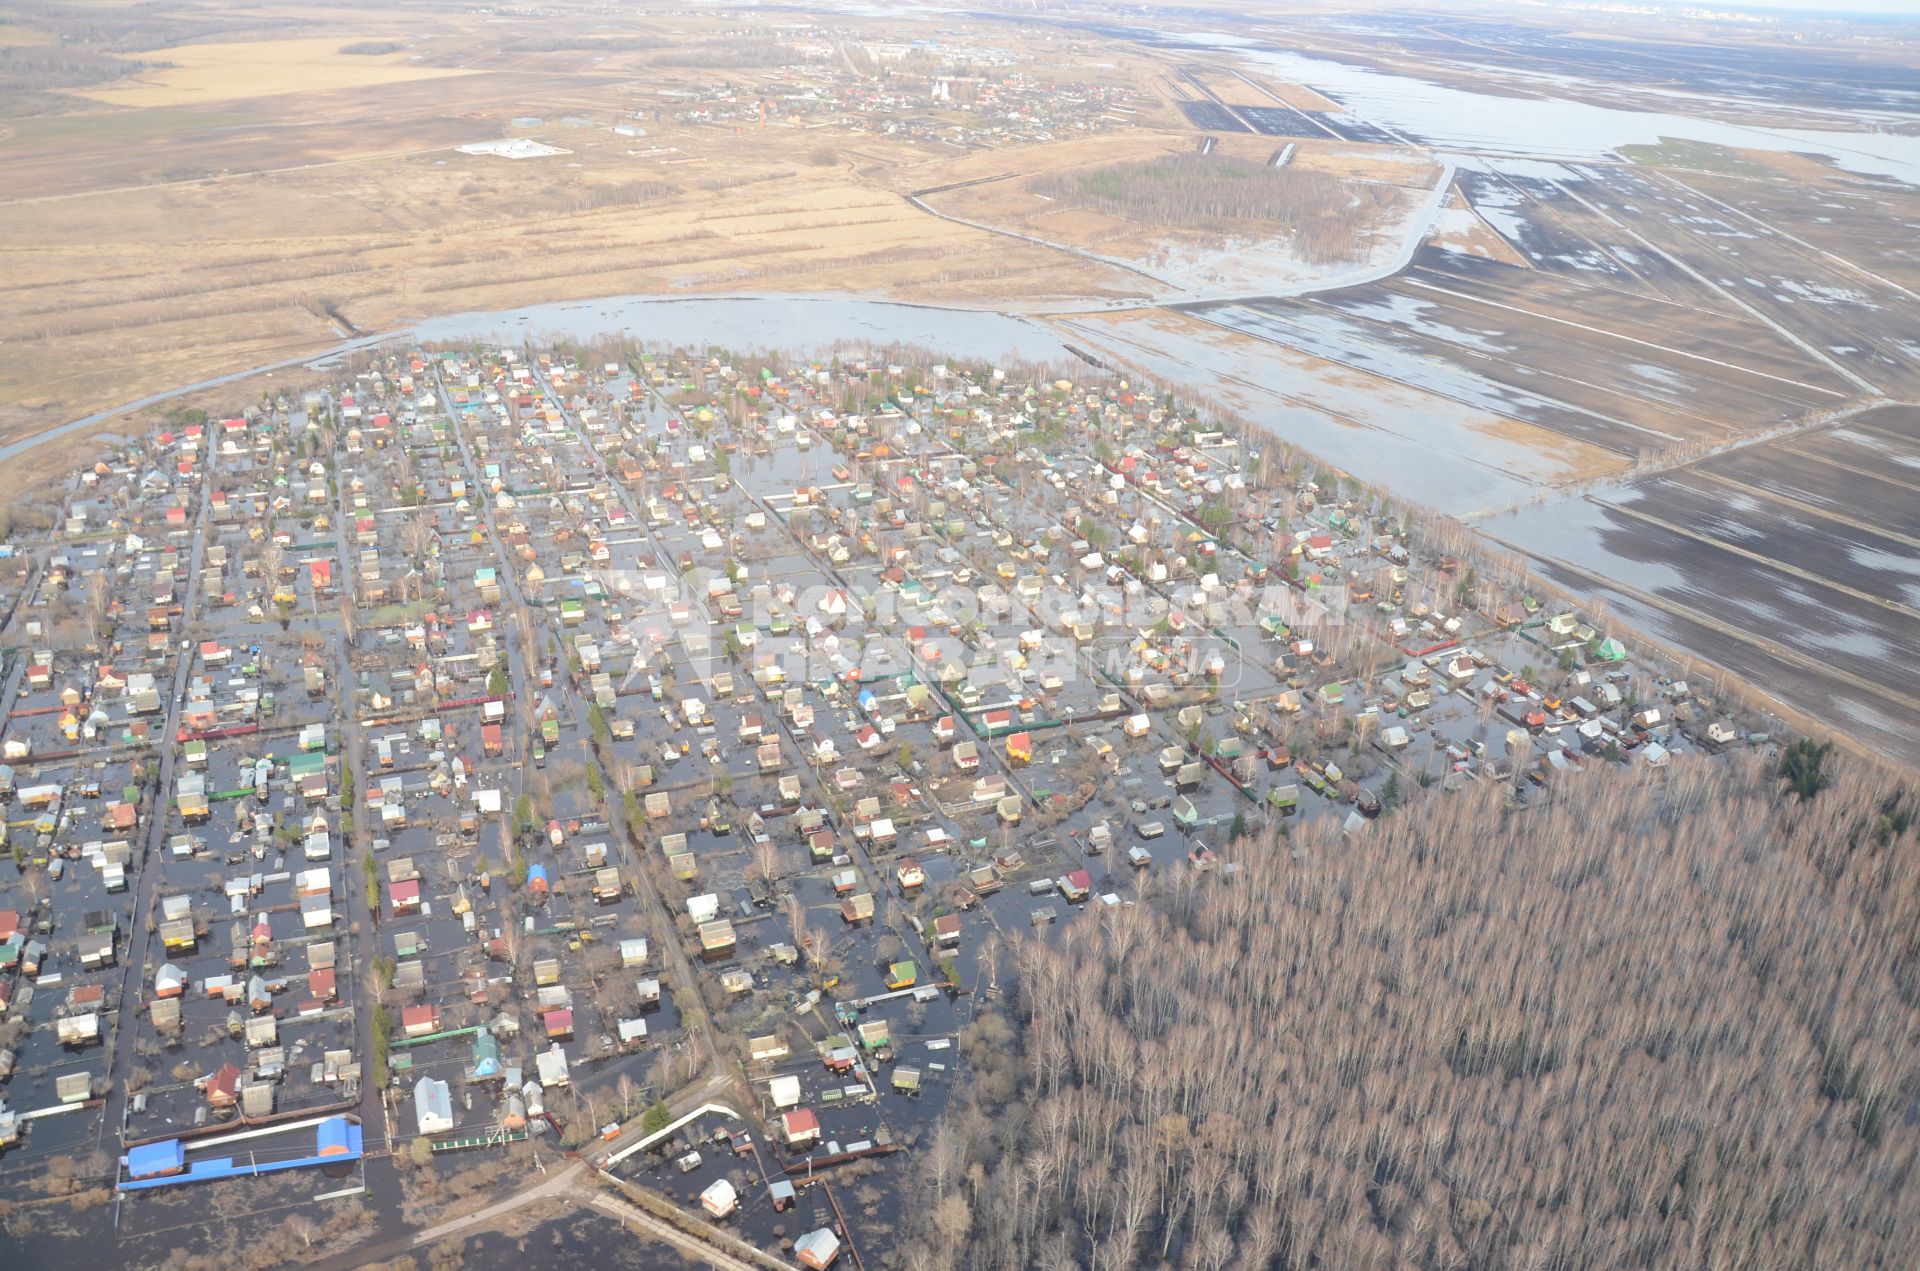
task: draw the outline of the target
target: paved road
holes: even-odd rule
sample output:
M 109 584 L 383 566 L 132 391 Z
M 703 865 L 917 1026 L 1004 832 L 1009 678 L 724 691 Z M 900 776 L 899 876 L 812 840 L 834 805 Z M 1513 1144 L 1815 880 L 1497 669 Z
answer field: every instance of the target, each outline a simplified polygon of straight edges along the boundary
M 564 1195 L 572 1191 L 588 1173 L 586 1164 L 577 1161 L 550 1175 L 538 1184 L 470 1214 L 422 1230 L 412 1235 L 408 1244 L 416 1248 L 432 1243 L 464 1229 L 489 1222 L 515 1210 L 549 1197 Z
M 306 1265 L 305 1271 L 351 1271 L 404 1256 L 412 1250 L 464 1231 L 486 1226 L 514 1211 L 549 1198 L 567 1199 L 578 1185 L 590 1185 L 590 1175 L 585 1165 L 575 1162 L 527 1188 L 470 1214 L 443 1222 L 417 1232 L 404 1233 L 373 1244 L 362 1245 L 323 1261 Z
M 671 1245 L 686 1255 L 698 1259 L 702 1265 L 726 1271 L 763 1271 L 763 1265 L 784 1266 L 784 1263 L 750 1263 L 724 1252 L 617 1197 L 599 1192 L 588 1202 L 594 1207 L 624 1222 L 639 1228 L 648 1235 Z
M 723 1072 L 713 1072 L 699 1087 L 684 1091 L 674 1097 L 669 1107 L 670 1120 L 682 1116 L 705 1103 L 733 1084 L 731 1077 Z M 618 1135 L 610 1139 L 604 1139 L 585 1149 L 594 1163 L 603 1168 L 606 1160 L 635 1141 L 647 1137 L 647 1131 L 643 1128 L 642 1119 L 636 1119 L 623 1128 Z

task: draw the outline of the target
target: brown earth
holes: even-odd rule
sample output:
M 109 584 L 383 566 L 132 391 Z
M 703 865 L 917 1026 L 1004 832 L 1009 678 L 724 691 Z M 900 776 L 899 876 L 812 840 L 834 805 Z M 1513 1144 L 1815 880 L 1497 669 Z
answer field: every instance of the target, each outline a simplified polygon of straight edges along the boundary
M 724 82 L 765 98 L 846 81 L 898 91 L 886 77 L 817 59 L 801 67 L 684 65 L 683 46 L 729 52 L 725 16 L 674 18 L 673 27 L 561 13 L 535 27 L 496 23 L 483 14 L 438 13 L 429 33 L 399 14 L 273 6 L 248 12 L 245 34 L 128 55 L 175 63 L 74 95 L 71 112 L 0 120 L 0 441 L 150 393 L 303 354 L 436 314 L 637 292 L 850 291 L 950 303 L 1026 304 L 1138 295 L 1138 279 L 1103 265 L 930 217 L 905 201 L 907 191 L 1007 170 L 1042 171 L 1063 156 L 1089 163 L 1171 144 L 1138 124 L 1176 122 L 1146 85 L 1150 64 L 1136 52 L 1083 38 L 1047 36 L 1048 55 L 1020 71 L 1038 82 L 1126 86 L 1140 109 L 1123 121 L 1086 107 L 1095 135 L 969 150 L 876 132 L 857 114 L 828 123 L 775 109 L 765 124 L 674 122 L 687 96 Z M 527 134 L 571 153 L 522 161 L 459 154 L 459 144 Z M 896 39 L 897 24 L 847 18 L 844 39 Z M 362 40 L 401 42 L 405 49 L 363 58 L 337 50 Z M 639 123 L 645 136 L 615 134 L 621 119 Z M 1007 34 L 989 22 L 983 41 Z

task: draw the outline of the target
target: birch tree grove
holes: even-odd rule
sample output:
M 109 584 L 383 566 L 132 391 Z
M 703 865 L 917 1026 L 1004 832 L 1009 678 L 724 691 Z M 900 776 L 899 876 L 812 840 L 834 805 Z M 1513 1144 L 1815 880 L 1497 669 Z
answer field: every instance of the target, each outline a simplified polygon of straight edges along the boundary
M 963 1108 L 930 1160 L 936 1191 L 951 1191 L 962 1151 L 980 1185 L 963 1235 L 951 1209 L 914 1249 L 917 1267 L 1268 1267 L 1854 1267 L 1908 1265 L 1920 1241 L 1920 852 L 1911 779 L 1836 757 L 1832 784 L 1805 801 L 1788 791 L 1767 758 L 1677 761 L 1661 778 L 1605 764 L 1555 780 L 1551 800 L 1519 810 L 1491 787 L 1423 799 L 1350 841 L 1331 823 L 1235 844 L 1236 871 L 1169 870 L 1149 900 L 1076 919 L 1052 942 L 1021 940 L 1012 1095 L 962 1090 Z

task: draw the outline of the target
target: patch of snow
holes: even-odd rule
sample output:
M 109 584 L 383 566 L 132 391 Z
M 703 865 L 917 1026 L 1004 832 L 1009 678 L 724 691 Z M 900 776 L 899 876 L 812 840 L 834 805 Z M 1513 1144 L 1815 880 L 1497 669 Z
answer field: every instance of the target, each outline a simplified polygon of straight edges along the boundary
M 1343 305 L 1345 312 L 1391 325 L 1402 326 L 1429 337 L 1488 353 L 1502 354 L 1515 352 L 1515 346 L 1496 342 L 1494 338 L 1509 335 L 1503 331 L 1473 331 L 1439 321 L 1430 315 L 1438 308 L 1429 300 L 1393 293 L 1373 302 Z
M 1822 305 L 1840 305 L 1878 310 L 1881 306 L 1870 303 L 1864 294 L 1849 288 L 1837 287 L 1788 279 L 1780 279 L 1779 286 L 1791 295 Z
M 1528 235 L 1529 225 L 1526 218 L 1515 210 L 1523 206 L 1524 200 L 1519 193 L 1503 186 L 1488 185 L 1472 194 L 1471 199 L 1474 210 L 1506 240 L 1524 250 Z
M 1482 227 L 1482 222 L 1471 209 L 1464 208 L 1442 207 L 1436 215 L 1430 233 L 1430 237 L 1452 237 L 1472 234 Z
M 1842 426 L 1833 430 L 1832 435 L 1874 451 L 1898 466 L 1920 470 L 1920 457 L 1875 434 Z
M 1690 387 L 1689 382 L 1667 368 L 1641 363 L 1631 363 L 1628 368 L 1635 376 L 1662 386 L 1678 390 Z
M 523 159 L 564 155 L 574 153 L 566 149 L 555 147 L 526 138 L 515 138 L 474 143 L 460 146 L 459 151 L 464 154 L 515 159 Z

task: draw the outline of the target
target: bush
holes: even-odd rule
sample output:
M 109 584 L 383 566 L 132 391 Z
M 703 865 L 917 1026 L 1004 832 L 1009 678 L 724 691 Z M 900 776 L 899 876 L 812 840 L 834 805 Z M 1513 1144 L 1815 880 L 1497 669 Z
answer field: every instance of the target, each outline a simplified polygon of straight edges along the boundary
M 391 1020 L 384 1004 L 376 1002 L 372 1014 L 373 1081 L 376 1089 L 385 1089 L 389 1082 L 388 1060 L 390 1045 Z
M 1779 771 L 1796 795 L 1803 801 L 1813 799 L 1831 780 L 1825 771 L 1825 762 L 1834 749 L 1831 742 L 1816 742 L 1808 738 L 1802 738 L 1789 745 L 1782 754 Z

